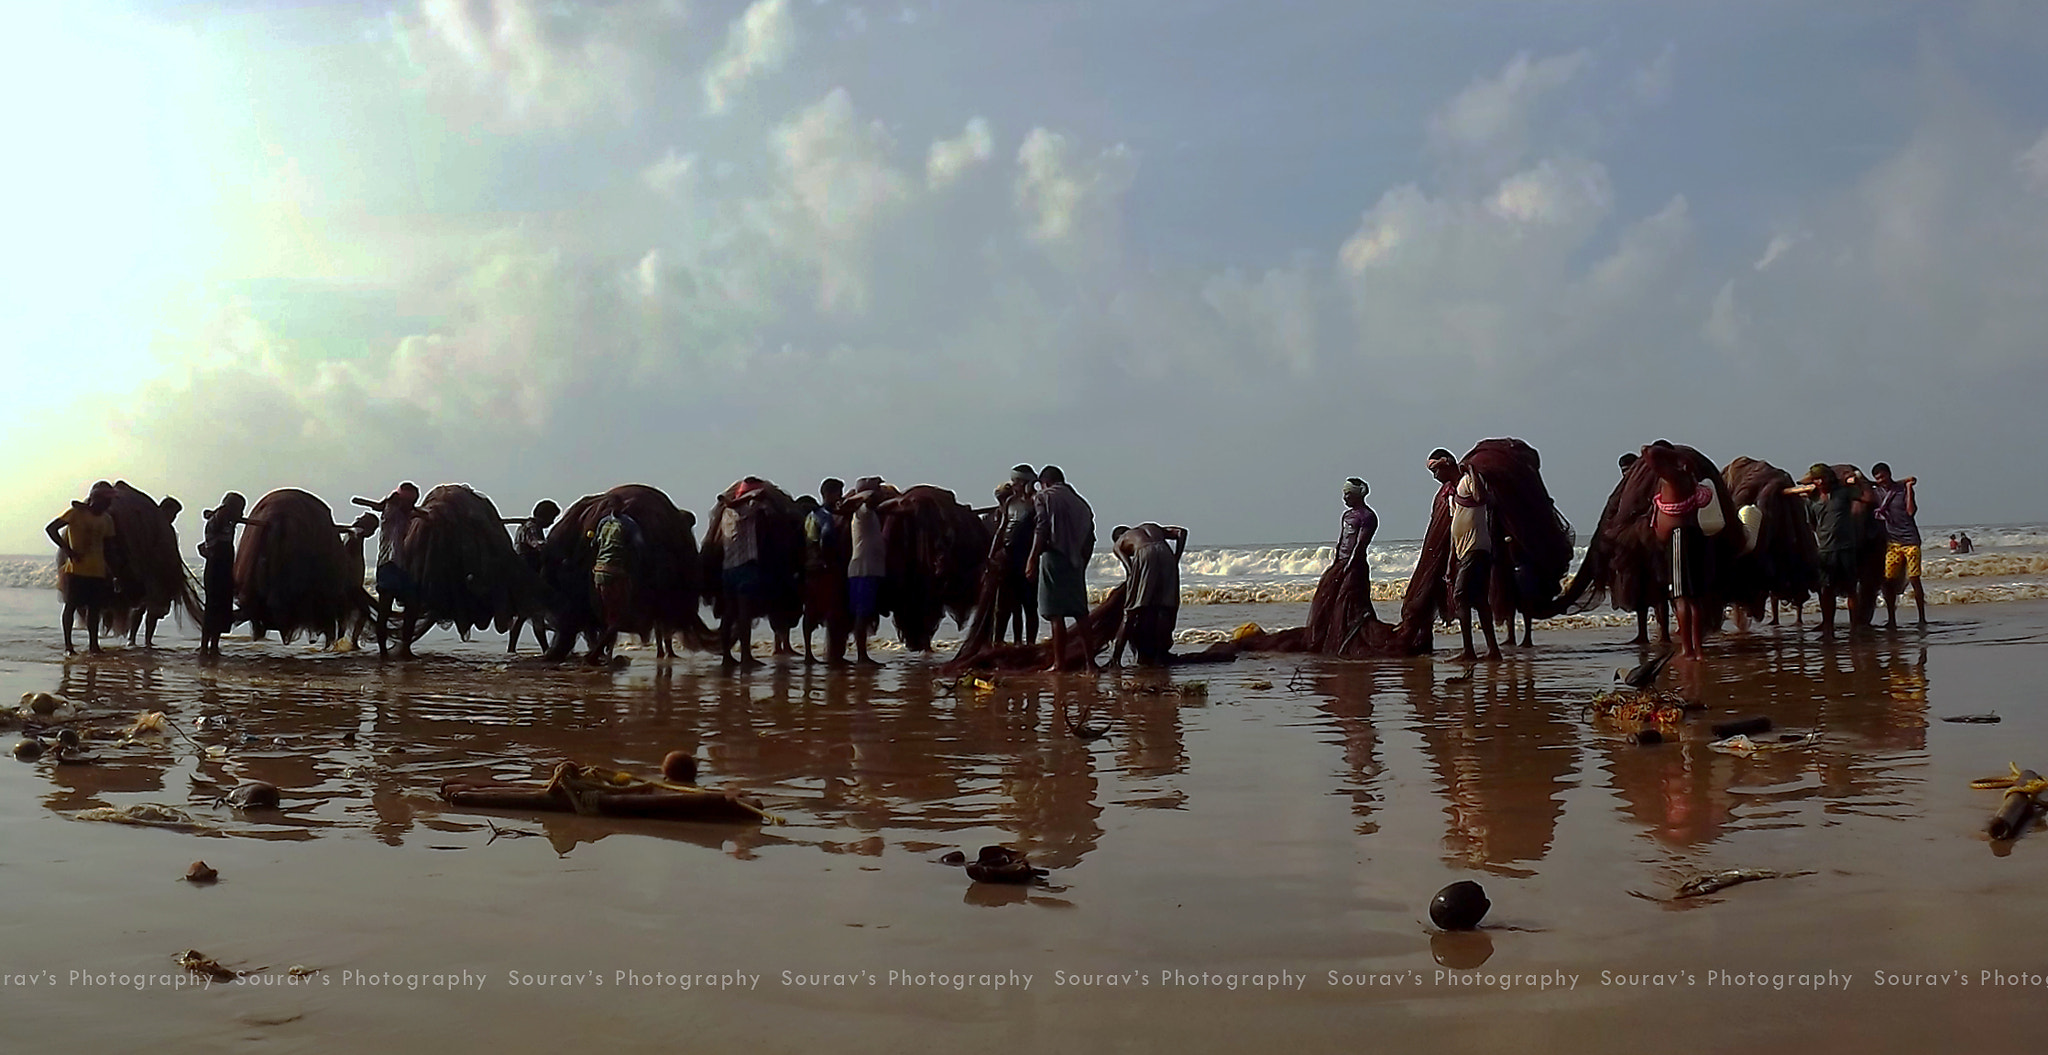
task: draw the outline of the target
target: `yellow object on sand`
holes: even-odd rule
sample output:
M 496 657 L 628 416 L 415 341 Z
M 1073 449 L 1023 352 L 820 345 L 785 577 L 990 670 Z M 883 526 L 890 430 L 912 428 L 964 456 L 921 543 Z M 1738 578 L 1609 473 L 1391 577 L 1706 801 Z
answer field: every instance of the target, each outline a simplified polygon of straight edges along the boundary
M 2048 790 L 2048 778 L 2021 782 L 2022 770 L 2014 763 L 2009 763 L 2010 775 L 1981 778 L 1971 781 L 1969 786 L 1974 789 L 2009 789 L 2023 793 L 2037 795 Z
M 1236 628 L 1231 635 L 1231 640 L 1238 641 L 1254 636 L 1263 635 L 1265 632 L 1261 626 L 1255 622 L 1248 622 Z

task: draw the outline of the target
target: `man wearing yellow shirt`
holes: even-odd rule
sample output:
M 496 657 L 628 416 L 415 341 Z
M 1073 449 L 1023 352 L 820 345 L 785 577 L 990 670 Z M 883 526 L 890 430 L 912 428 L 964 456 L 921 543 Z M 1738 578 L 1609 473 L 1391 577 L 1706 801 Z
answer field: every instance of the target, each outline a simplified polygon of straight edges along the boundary
M 106 552 L 106 541 L 116 535 L 115 522 L 108 512 L 114 492 L 107 484 L 97 484 L 84 503 L 73 502 L 71 508 L 48 524 L 45 531 L 56 545 L 63 562 L 60 575 L 60 591 L 64 600 L 62 618 L 66 654 L 76 653 L 73 641 L 74 612 L 83 607 L 91 654 L 101 652 L 98 637 L 101 609 L 113 597 Z

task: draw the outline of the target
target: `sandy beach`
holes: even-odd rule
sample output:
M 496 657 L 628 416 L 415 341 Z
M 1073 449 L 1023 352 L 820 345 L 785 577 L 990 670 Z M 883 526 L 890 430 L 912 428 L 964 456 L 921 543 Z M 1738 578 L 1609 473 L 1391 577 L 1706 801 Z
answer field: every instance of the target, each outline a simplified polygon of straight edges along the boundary
M 201 667 L 186 645 L 63 662 L 47 592 L 0 590 L 0 692 L 56 691 L 92 713 L 162 710 L 177 727 L 167 739 L 98 749 L 99 765 L 0 764 L 0 871 L 12 896 L 0 964 L 15 1029 L 100 1050 L 531 1049 L 536 1041 L 789 1051 L 892 1051 L 966 1043 L 1076 1050 L 1354 1049 L 1360 1041 L 1442 1050 L 1795 1050 L 1825 1021 L 1825 1047 L 1922 1051 L 1965 1031 L 1995 1043 L 2032 1037 L 2048 959 L 2025 938 L 2048 920 L 2033 885 L 2048 877 L 2048 837 L 1994 846 L 1981 832 L 1999 796 L 1966 782 L 2036 758 L 2048 720 L 2032 698 L 2048 603 L 1944 606 L 1934 628 L 1829 645 L 1795 629 L 1718 638 L 1683 688 L 1708 704 L 1669 744 L 1636 747 L 1585 703 L 1638 655 L 1609 627 L 1538 633 L 1538 648 L 1451 682 L 1464 668 L 1438 660 L 1339 663 L 1284 657 L 1125 678 L 1004 676 L 990 692 L 949 695 L 927 660 L 901 656 L 875 675 L 784 667 L 728 678 L 704 655 L 658 665 L 649 649 L 604 672 L 503 657 L 501 640 L 429 639 L 415 664 L 232 638 L 224 661 Z M 673 748 L 702 758 L 705 784 L 754 792 L 784 823 L 745 827 L 457 811 L 435 795 L 449 776 L 539 779 L 561 758 L 650 771 Z M 1708 724 L 1754 714 L 1821 738 L 1813 747 L 1749 759 L 1708 750 Z M 974 885 L 941 855 L 1009 844 L 1052 873 L 1039 888 Z M 1461 877 L 1481 881 L 1495 906 L 1478 934 L 1432 934 L 1425 911 L 1432 892 Z M 181 832 L 72 820 L 80 809 L 140 803 L 180 807 L 203 827 Z M 1668 901 L 1685 879 L 1732 866 L 1809 873 Z M 215 800 L 249 777 L 283 788 L 283 811 L 238 813 Z M 255 975 L 205 986 L 172 963 L 188 947 Z M 1208 606 L 1203 621 L 1299 618 L 1288 606 Z M 1060 708 L 1112 723 L 1101 741 L 1069 736 Z M 213 887 L 180 881 L 197 858 L 221 872 Z M 1949 724 L 1941 716 L 1989 711 L 2000 725 Z

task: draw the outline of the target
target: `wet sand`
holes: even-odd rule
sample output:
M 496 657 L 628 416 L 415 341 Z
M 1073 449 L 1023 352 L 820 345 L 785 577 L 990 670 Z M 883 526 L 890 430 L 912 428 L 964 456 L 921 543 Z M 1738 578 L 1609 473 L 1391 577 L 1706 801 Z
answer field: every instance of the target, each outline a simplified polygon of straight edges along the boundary
M 1943 607 L 1934 629 L 1830 644 L 1793 629 L 1719 638 L 1684 687 L 1709 705 L 1671 745 L 1636 747 L 1584 705 L 1640 654 L 1608 627 L 1538 632 L 1538 647 L 1459 680 L 1443 659 L 1339 664 L 1281 656 L 1118 679 L 1005 675 L 990 694 L 946 695 L 926 660 L 901 656 L 871 675 L 786 666 L 728 678 L 704 655 L 658 665 L 649 649 L 608 671 L 504 660 L 502 638 L 428 638 L 414 664 L 231 638 L 225 661 L 201 667 L 181 632 L 166 647 L 64 663 L 48 592 L 0 589 L 0 699 L 53 690 L 98 711 L 162 709 L 192 738 L 102 751 L 99 766 L 0 761 L 0 962 L 11 1036 L 108 1051 L 533 1049 L 545 1041 L 752 1051 L 902 1051 L 960 1044 L 1063 1050 L 1358 1049 L 1629 1051 L 1927 1050 L 1965 1033 L 1993 1044 L 2036 1037 L 2048 958 L 2034 939 L 2048 922 L 2048 830 L 1996 847 L 1981 832 L 1999 796 L 1966 785 L 2013 762 L 2048 769 L 2048 714 L 2038 701 L 2048 603 Z M 538 780 L 562 757 L 650 771 L 673 748 L 698 754 L 705 784 L 749 789 L 786 823 L 741 827 L 460 811 L 434 794 L 451 775 Z M 1823 738 L 1813 748 L 1746 760 L 1707 749 L 1707 724 L 1755 713 Z M 975 887 L 940 855 L 1000 841 L 1053 871 L 1043 888 Z M 1433 936 L 1425 920 L 1431 893 L 1464 877 L 1483 882 L 1495 906 L 1479 935 Z M 188 947 L 262 974 L 197 990 L 91 983 L 103 977 L 181 978 L 171 958 Z M 145 802 L 184 808 L 214 829 L 188 834 L 71 820 L 78 809 Z M 1695 874 L 1734 866 L 1808 872 L 1684 902 L 1653 901 Z M 283 812 L 238 814 L 213 800 L 245 777 L 284 788 Z M 1288 606 L 1209 606 L 1195 630 L 1300 621 Z M 1714 984 L 1708 972 L 1848 976 L 1848 988 Z M 1061 707 L 1113 723 L 1106 739 L 1083 742 L 1066 733 Z M 678 975 L 759 975 L 752 989 L 680 988 Z M 1880 986 L 1875 974 L 1962 973 L 1943 985 Z M 202 857 L 222 875 L 210 888 L 178 881 Z M 784 975 L 852 974 L 851 984 L 787 984 Z M 1207 695 L 1147 694 L 1144 688 L 1206 681 Z M 2001 725 L 1946 725 L 1939 716 L 1986 711 Z M 1987 985 L 1986 971 L 2033 975 L 2015 985 Z M 234 729 L 197 731 L 198 717 L 219 715 Z M 1250 986 L 1250 977 L 1285 974 L 1283 989 Z M 1074 985 L 1077 974 L 1136 983 Z

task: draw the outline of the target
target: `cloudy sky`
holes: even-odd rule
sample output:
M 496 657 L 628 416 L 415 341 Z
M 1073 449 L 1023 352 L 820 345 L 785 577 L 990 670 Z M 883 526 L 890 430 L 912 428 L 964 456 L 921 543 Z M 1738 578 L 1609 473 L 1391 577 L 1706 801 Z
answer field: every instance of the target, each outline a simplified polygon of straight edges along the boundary
M 936 482 L 979 497 L 1017 460 L 1061 463 L 1104 520 L 1185 522 L 1198 543 L 1311 540 L 1331 533 L 1342 476 L 1367 476 L 1390 537 L 1418 535 L 1431 488 L 1419 465 L 1429 448 L 1517 434 L 1539 447 L 1564 512 L 1588 528 L 1613 478 L 1615 455 L 1662 435 L 1727 459 L 1887 461 L 1922 478 L 1927 520 L 2015 520 L 2048 516 L 2042 490 L 1993 477 L 1987 464 L 2048 441 L 2048 4 L 2011 2 L 1509 2 L 1116 0 L 973 2 L 407 0 L 394 6 L 310 2 L 69 3 L 18 10 L 0 82 L 10 163 L 1 169 L 5 385 L 0 387 L 0 552 L 42 552 L 41 525 L 94 479 L 120 477 L 198 508 L 224 491 L 306 486 L 338 504 L 405 479 L 473 482 L 511 511 L 633 480 L 658 484 L 700 512 L 723 484 L 749 471 L 807 491 L 825 474 Z

